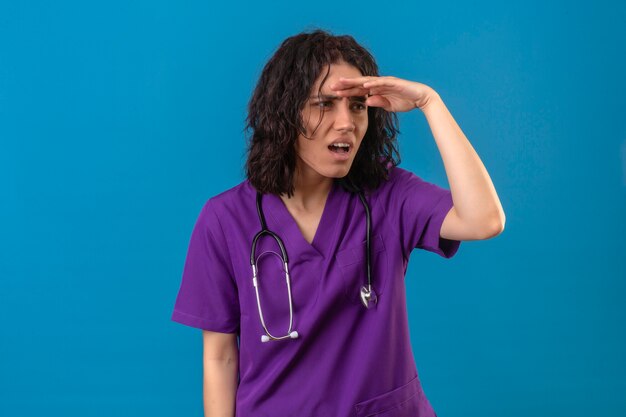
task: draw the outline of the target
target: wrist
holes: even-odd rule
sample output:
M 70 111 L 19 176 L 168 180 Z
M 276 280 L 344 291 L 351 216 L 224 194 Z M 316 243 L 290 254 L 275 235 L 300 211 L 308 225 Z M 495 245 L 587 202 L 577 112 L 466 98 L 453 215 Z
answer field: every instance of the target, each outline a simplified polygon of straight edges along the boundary
M 425 112 L 430 108 L 434 106 L 436 102 L 441 102 L 441 98 L 438 93 L 434 90 L 430 89 L 432 90 L 427 94 L 425 99 L 420 101 L 421 102 L 416 102 L 416 108 L 418 108 L 424 112 Z

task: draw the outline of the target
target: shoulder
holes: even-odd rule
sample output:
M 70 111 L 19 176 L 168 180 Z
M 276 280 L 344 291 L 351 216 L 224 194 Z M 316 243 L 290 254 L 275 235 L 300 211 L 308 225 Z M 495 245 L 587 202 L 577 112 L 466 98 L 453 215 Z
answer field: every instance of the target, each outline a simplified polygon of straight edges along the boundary
M 254 197 L 255 193 L 254 189 L 246 179 L 238 184 L 219 193 L 209 198 L 205 203 L 203 207 L 203 211 L 211 211 L 221 213 L 249 204 L 248 200 Z
M 414 174 L 414 173 L 408 170 L 395 166 L 397 167 L 392 167 L 389 173 L 389 182 L 395 185 L 407 182 L 416 178 L 421 179 Z
M 383 195 L 396 194 L 410 188 L 414 185 L 424 183 L 424 180 L 412 172 L 397 166 L 390 166 L 388 173 L 388 178 L 382 181 L 378 188 L 372 191 L 372 195 L 377 197 Z
M 379 186 L 372 194 L 373 201 L 384 207 L 388 214 L 403 212 L 407 207 L 412 208 L 419 207 L 426 209 L 433 207 L 447 195 L 450 195 L 450 191 L 434 183 L 426 181 L 411 171 L 397 167 L 392 167 L 389 171 L 388 179 Z
M 203 205 L 199 214 L 198 221 L 215 233 L 222 230 L 225 224 L 232 222 L 232 218 L 241 218 L 241 210 L 254 206 L 255 189 L 245 180 L 236 185 L 208 198 Z

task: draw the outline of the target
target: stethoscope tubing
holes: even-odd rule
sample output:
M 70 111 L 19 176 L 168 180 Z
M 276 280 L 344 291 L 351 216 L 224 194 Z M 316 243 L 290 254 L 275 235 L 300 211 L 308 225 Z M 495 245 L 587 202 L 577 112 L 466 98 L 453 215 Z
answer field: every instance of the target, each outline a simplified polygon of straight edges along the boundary
M 271 340 L 275 340 L 294 339 L 299 337 L 298 332 L 293 330 L 293 307 L 290 280 L 288 265 L 288 255 L 284 244 L 281 238 L 275 233 L 268 229 L 262 207 L 262 194 L 257 191 L 256 198 L 257 213 L 261 224 L 261 229 L 253 238 L 251 250 L 250 261 L 253 277 L 253 284 L 255 291 L 259 315 L 262 326 L 266 334 L 261 337 L 262 342 L 267 342 Z M 281 251 L 281 258 L 284 268 L 288 294 L 290 316 L 289 321 L 289 327 L 286 335 L 280 336 L 275 336 L 270 333 L 267 327 L 262 310 L 258 284 L 258 270 L 255 258 L 257 242 L 263 235 L 268 235 L 276 241 Z M 358 195 L 366 213 L 366 256 L 368 285 L 361 288 L 360 294 L 361 300 L 365 307 L 369 309 L 369 301 L 372 300 L 377 304 L 377 298 L 372 288 L 371 281 L 371 247 L 370 243 L 371 227 L 371 220 L 369 206 L 362 192 L 358 191 Z

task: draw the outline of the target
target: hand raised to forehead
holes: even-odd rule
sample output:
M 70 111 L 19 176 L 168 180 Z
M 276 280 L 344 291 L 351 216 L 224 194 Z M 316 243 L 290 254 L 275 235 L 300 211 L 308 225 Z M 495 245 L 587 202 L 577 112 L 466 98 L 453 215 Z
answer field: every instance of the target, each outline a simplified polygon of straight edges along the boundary
M 416 108 L 423 110 L 428 103 L 430 98 L 437 93 L 430 87 L 421 83 L 406 80 L 391 76 L 376 77 L 374 76 L 364 76 L 360 77 L 342 77 L 336 82 L 329 86 L 338 96 L 367 96 L 366 105 L 374 107 L 380 107 L 389 112 L 404 112 L 412 110 Z

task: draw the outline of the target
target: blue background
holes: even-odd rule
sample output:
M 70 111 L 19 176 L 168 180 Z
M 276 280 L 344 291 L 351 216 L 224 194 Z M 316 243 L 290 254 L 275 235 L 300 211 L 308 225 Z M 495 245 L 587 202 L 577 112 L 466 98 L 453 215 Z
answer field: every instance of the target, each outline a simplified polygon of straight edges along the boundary
M 105 2 L 2 1 L 0 8 L 0 370 L 0 416 L 202 416 L 201 332 L 169 321 L 192 227 L 204 201 L 244 179 L 245 143 L 243 131 L 247 101 L 264 64 L 285 37 L 316 26 L 352 35 L 376 56 L 382 73 L 425 83 L 437 90 L 487 167 L 507 215 L 506 231 L 495 239 L 464 243 L 451 261 L 424 251 L 413 251 L 407 279 L 413 348 L 423 387 L 439 416 L 626 416 L 626 283 L 626 129 L 624 122 L 626 87 L 626 7 L 623 2 L 434 2 L 320 2 L 228 3 L 116 0 Z M 448 188 L 444 167 L 424 116 L 416 111 L 400 115 L 402 166 L 429 181 Z

